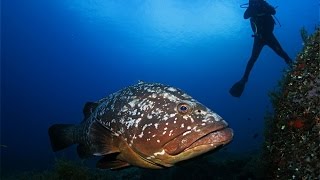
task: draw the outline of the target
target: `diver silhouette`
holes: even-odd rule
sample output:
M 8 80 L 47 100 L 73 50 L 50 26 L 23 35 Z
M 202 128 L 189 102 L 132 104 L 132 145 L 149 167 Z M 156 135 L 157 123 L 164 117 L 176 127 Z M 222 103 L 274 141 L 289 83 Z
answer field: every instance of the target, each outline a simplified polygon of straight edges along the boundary
M 233 85 L 229 92 L 232 96 L 236 97 L 240 97 L 244 89 L 245 85 L 248 80 L 250 72 L 253 68 L 254 64 L 258 58 L 261 51 L 264 46 L 267 45 L 277 54 L 289 65 L 292 63 L 292 60 L 282 48 L 280 44 L 276 38 L 273 33 L 275 22 L 272 16 L 276 13 L 275 8 L 270 5 L 264 0 L 249 0 L 249 5 L 244 14 L 244 19 L 250 18 L 250 22 L 252 30 L 255 33 L 251 36 L 254 37 L 254 41 L 251 56 L 248 62 L 242 79 Z

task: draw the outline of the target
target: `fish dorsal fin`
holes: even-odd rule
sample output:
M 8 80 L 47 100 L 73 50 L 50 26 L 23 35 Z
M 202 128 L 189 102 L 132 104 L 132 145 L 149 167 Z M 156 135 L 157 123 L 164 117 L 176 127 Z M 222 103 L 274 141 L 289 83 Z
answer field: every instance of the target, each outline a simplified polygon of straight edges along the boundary
M 98 103 L 92 102 L 87 102 L 84 107 L 83 109 L 83 113 L 85 118 L 83 119 L 88 119 L 88 118 L 91 114 L 96 108 L 98 105 Z
M 96 167 L 102 169 L 111 169 L 113 170 L 122 168 L 130 166 L 130 164 L 124 161 L 123 161 L 116 159 L 116 155 L 118 154 L 110 154 L 112 155 L 107 155 L 102 158 L 97 162 Z

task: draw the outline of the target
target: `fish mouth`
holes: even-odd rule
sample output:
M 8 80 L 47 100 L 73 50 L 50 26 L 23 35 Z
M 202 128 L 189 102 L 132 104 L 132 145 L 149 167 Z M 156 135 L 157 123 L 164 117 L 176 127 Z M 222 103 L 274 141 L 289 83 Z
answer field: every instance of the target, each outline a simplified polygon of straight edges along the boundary
M 186 131 L 182 134 L 177 137 L 164 145 L 164 149 L 167 154 L 174 156 L 187 151 L 198 148 L 198 151 L 200 150 L 207 151 L 214 149 L 220 145 L 224 145 L 228 143 L 232 140 L 233 136 L 233 131 L 230 127 L 229 129 L 226 124 L 220 123 L 222 124 L 214 124 L 210 126 L 206 127 L 203 128 L 197 131 L 193 130 L 190 130 Z
M 184 150 L 183 151 L 183 152 L 186 151 L 197 148 L 197 147 L 204 146 L 203 148 L 212 149 L 216 148 L 219 146 L 227 144 L 232 140 L 233 136 L 233 130 L 230 128 L 224 128 L 217 131 L 212 132 L 198 139 L 194 142 L 188 147 Z M 211 147 L 213 148 L 210 148 Z

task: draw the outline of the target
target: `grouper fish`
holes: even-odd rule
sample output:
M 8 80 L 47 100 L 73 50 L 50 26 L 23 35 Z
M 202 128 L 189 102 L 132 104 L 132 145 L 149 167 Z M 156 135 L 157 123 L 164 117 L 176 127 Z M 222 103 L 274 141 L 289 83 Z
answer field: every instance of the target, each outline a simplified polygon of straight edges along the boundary
M 83 110 L 84 119 L 79 125 L 65 124 L 55 124 L 50 127 L 48 131 L 52 148 L 54 152 L 64 149 L 74 144 L 78 144 L 77 148 L 77 152 L 80 158 L 87 158 L 95 156 L 101 156 L 101 158 L 97 163 L 97 167 L 103 169 L 117 169 L 132 165 L 147 168 L 158 169 L 175 165 L 178 162 L 192 158 L 213 150 L 229 143 L 233 137 L 233 132 L 224 119 L 214 112 L 178 88 L 158 83 L 151 83 L 139 82 L 139 83 L 125 88 L 114 93 L 96 102 L 87 102 Z

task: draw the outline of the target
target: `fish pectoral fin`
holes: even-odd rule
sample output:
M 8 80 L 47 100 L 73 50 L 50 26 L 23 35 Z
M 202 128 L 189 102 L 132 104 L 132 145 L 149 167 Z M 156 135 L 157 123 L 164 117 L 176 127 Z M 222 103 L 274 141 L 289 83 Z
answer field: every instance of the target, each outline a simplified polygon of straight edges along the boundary
M 90 127 L 91 141 L 93 145 L 93 154 L 97 154 L 104 155 L 115 153 L 119 153 L 120 151 L 118 147 L 119 147 L 120 138 L 119 137 L 114 135 L 111 131 L 103 126 L 98 122 L 94 122 Z
M 110 157 L 109 155 L 107 156 L 106 156 L 101 159 L 97 162 L 96 167 L 102 169 L 111 169 L 113 170 L 123 168 L 129 166 L 130 166 L 130 164 L 124 161 L 123 161 L 116 159 L 111 158 L 115 156 Z

